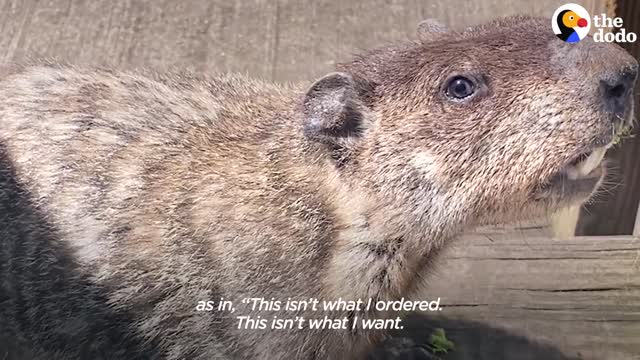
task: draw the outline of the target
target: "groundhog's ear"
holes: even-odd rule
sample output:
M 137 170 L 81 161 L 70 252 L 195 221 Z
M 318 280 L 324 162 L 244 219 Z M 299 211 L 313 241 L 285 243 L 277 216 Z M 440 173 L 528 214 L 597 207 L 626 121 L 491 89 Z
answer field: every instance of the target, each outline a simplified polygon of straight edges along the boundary
M 437 20 L 433 19 L 426 19 L 419 23 L 417 33 L 420 40 L 424 42 L 429 42 L 434 41 L 440 38 L 444 35 L 449 32 L 449 29 L 443 24 Z
M 364 129 L 366 106 L 363 101 L 362 85 L 356 82 L 349 74 L 336 72 L 328 74 L 315 82 L 306 93 L 304 100 L 304 131 L 306 136 L 314 140 L 336 144 L 347 138 L 359 137 Z

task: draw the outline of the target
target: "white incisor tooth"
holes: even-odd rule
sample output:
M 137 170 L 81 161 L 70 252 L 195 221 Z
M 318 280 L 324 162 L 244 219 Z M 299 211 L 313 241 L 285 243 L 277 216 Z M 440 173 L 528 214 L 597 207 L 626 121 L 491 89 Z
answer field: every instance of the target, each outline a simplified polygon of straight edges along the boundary
M 596 149 L 583 161 L 576 165 L 579 176 L 585 176 L 597 168 L 603 159 L 607 149 L 606 147 L 601 147 Z
M 566 171 L 568 179 L 573 180 L 575 180 L 579 178 L 580 177 L 578 169 L 574 166 L 571 166 L 566 169 Z

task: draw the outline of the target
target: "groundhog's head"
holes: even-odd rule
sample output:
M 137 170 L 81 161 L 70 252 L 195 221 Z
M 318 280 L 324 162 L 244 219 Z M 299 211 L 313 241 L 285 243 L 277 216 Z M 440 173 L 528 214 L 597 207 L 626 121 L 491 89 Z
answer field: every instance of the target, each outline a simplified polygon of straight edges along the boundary
M 310 139 L 323 144 L 344 176 L 366 186 L 371 193 L 380 195 L 409 213 L 461 219 L 465 222 L 486 223 L 516 220 L 524 216 L 537 216 L 586 200 L 601 183 L 606 171 L 602 159 L 620 128 L 631 125 L 633 114 L 633 89 L 638 63 L 618 45 L 594 42 L 590 37 L 576 43 L 566 43 L 554 35 L 548 20 L 516 17 L 457 32 L 449 31 L 429 22 L 421 24 L 419 42 L 375 50 L 339 67 L 339 72 L 322 77 L 309 89 L 305 99 L 305 132 Z

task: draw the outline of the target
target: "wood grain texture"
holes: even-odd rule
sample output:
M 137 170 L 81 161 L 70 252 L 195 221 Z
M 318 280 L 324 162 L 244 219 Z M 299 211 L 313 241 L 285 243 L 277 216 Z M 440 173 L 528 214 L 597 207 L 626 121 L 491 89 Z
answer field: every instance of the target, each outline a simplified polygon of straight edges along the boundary
M 585 359 L 640 359 L 640 239 L 629 236 L 609 237 L 581 237 L 560 241 L 535 235 L 534 230 L 520 232 L 485 232 L 481 234 L 471 234 L 459 239 L 446 255 L 446 259 L 435 277 L 427 298 L 441 297 L 445 308 L 439 313 L 444 316 L 478 321 L 500 327 L 556 346 L 570 356 L 581 356 Z
M 529 1 L 525 0 L 488 0 L 471 2 L 463 0 L 436 1 L 410 0 L 322 0 L 318 1 L 220 0 L 121 0 L 117 1 L 99 0 L 0 0 L 0 59 L 7 61 L 35 57 L 51 57 L 76 63 L 103 64 L 125 67 L 189 67 L 204 71 L 235 71 L 277 81 L 309 81 L 331 70 L 336 61 L 346 60 L 355 52 L 393 41 L 413 38 L 417 23 L 426 18 L 436 18 L 456 29 L 481 23 L 499 16 L 519 14 L 550 16 L 558 5 L 566 2 L 562 0 Z M 591 0 L 582 2 L 589 9 L 604 10 L 604 1 Z
M 637 210 L 635 223 L 633 233 L 634 236 L 639 237 L 640 237 L 640 206 Z

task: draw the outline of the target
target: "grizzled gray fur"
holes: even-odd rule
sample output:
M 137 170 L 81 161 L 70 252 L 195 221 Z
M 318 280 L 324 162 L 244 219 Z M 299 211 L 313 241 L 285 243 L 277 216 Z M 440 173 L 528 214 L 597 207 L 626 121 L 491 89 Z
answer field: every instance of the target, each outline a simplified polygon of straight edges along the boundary
M 419 40 L 376 49 L 351 59 L 312 84 L 282 86 L 233 75 L 161 74 L 86 68 L 53 63 L 7 65 L 0 68 L 0 345 L 0 359 L 354 359 L 385 337 L 383 331 L 341 330 L 238 330 L 235 317 L 247 313 L 239 304 L 244 297 L 393 300 L 425 298 L 436 255 L 459 233 L 475 226 L 539 216 L 587 200 L 606 174 L 604 164 L 581 178 L 566 175 L 576 158 L 610 143 L 616 131 L 632 118 L 631 93 L 638 63 L 618 46 L 585 40 L 569 45 L 553 35 L 547 20 L 517 17 L 457 32 L 428 24 L 420 27 Z M 196 310 L 197 301 L 224 298 L 238 303 L 235 314 Z M 335 317 L 395 318 L 396 313 L 331 313 Z M 260 312 L 251 315 L 284 316 L 283 312 Z

